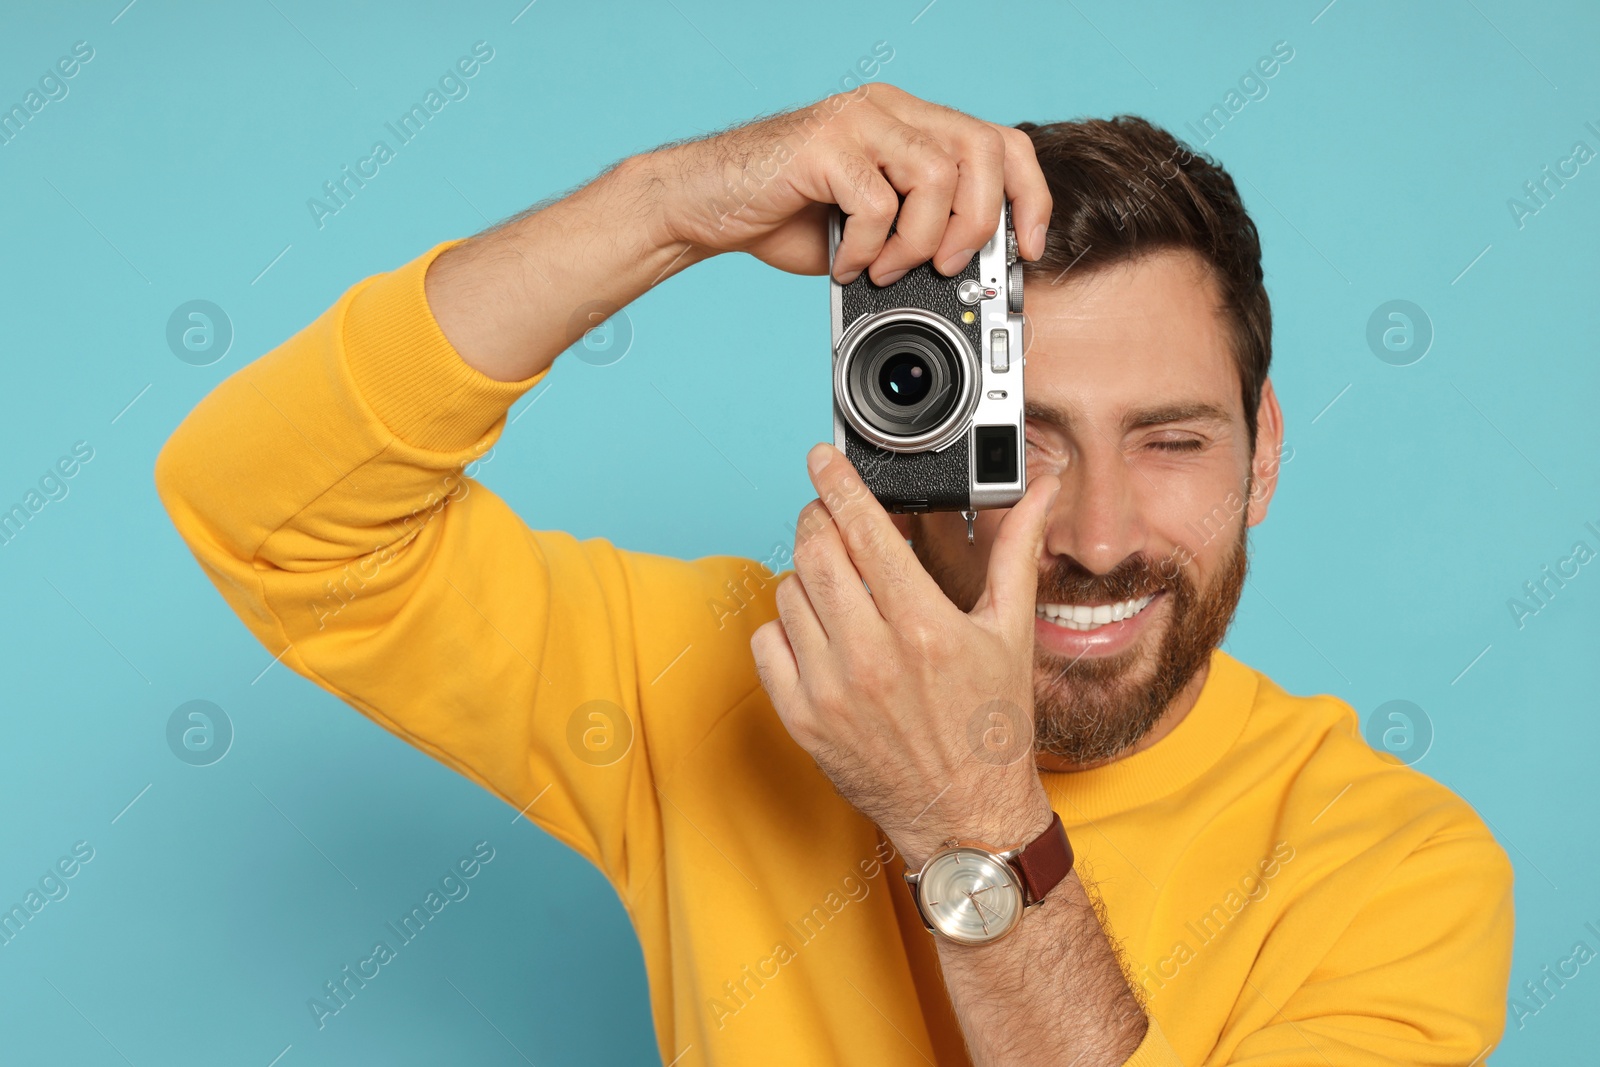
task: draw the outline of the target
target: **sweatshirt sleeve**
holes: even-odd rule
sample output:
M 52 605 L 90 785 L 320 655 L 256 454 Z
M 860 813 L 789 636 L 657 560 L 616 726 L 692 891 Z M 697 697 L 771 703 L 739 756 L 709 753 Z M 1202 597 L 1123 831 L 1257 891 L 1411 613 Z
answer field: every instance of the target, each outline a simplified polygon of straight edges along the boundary
M 1443 1067 L 1481 1064 L 1502 1038 L 1513 940 L 1513 869 L 1504 851 L 1472 815 L 1471 821 L 1439 835 L 1410 854 L 1367 898 L 1327 953 L 1288 1000 L 1270 1006 L 1270 1022 L 1243 1039 L 1225 1063 L 1254 1067 L 1287 1067 L 1319 1062 L 1341 1067 L 1385 1067 L 1396 1064 Z M 1331 901 L 1300 921 L 1317 923 L 1316 914 L 1337 914 Z M 1248 986 L 1241 999 L 1241 1009 L 1259 996 Z M 1322 885 L 1331 892 L 1337 880 L 1327 878 Z
M 660 848 L 657 782 L 723 712 L 759 685 L 748 647 L 750 634 L 771 612 L 772 575 L 753 561 L 723 555 L 690 561 L 619 550 L 606 541 L 532 529 L 471 476 L 502 431 L 509 406 L 549 372 L 510 384 L 490 379 L 461 360 L 428 309 L 423 283 L 427 267 L 448 242 L 395 271 L 361 281 L 299 334 L 226 379 L 187 416 L 160 452 L 155 471 L 158 493 L 180 534 L 224 599 L 271 654 L 402 738 L 487 788 L 596 864 L 627 898 L 636 879 L 649 877 Z

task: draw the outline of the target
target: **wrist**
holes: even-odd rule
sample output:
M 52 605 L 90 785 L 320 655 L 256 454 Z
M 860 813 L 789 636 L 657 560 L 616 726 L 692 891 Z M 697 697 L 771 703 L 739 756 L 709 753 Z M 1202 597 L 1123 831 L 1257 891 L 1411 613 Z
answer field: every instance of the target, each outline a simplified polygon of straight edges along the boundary
M 692 227 L 683 225 L 690 213 L 686 198 L 690 182 L 681 146 L 628 156 L 606 175 L 608 190 L 621 211 L 631 214 L 637 243 L 634 253 L 654 270 L 652 285 L 673 273 L 718 254 L 719 250 L 694 241 L 687 234 Z
M 704 253 L 673 239 L 663 221 L 663 204 L 670 186 L 649 156 L 629 156 L 572 194 L 534 208 L 510 222 L 492 228 L 436 257 L 426 277 L 427 300 L 446 338 L 469 365 L 498 381 L 523 381 L 543 369 L 594 325 L 614 314 L 667 277 L 706 257 Z
M 1041 784 L 1035 778 L 1031 789 L 1012 799 L 974 807 L 973 811 L 939 815 L 938 809 L 926 813 L 911 827 L 890 835 L 908 870 L 917 871 L 934 854 L 953 841 L 979 844 L 994 852 L 1005 851 L 1031 842 L 1051 824 L 1053 810 Z

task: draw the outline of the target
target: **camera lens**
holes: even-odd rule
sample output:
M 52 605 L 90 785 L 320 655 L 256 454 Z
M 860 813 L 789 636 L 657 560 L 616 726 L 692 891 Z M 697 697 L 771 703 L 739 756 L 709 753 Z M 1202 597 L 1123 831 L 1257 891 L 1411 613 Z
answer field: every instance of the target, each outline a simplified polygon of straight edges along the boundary
M 932 374 L 923 358 L 915 352 L 896 352 L 885 360 L 879 374 L 879 386 L 885 398 L 893 403 L 907 406 L 916 404 L 925 398 L 931 389 Z
M 929 321 L 930 316 L 902 315 L 890 316 L 868 329 L 851 349 L 842 382 L 848 392 L 851 404 L 860 417 L 884 442 L 910 442 L 939 434 L 959 412 L 960 401 L 970 390 L 968 361 L 954 348 L 961 340 L 960 334 Z

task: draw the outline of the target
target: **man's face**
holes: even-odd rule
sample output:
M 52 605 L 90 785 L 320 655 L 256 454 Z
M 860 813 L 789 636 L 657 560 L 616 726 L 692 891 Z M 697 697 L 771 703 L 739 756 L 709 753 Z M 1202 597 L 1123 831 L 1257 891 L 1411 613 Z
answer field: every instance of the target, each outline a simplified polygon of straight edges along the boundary
M 1282 422 L 1269 384 L 1264 388 L 1253 458 L 1240 393 L 1240 381 L 1215 281 L 1197 254 L 1168 251 L 1028 289 L 1027 460 L 1029 476 L 1057 473 L 1063 484 L 1049 520 L 1040 568 L 1035 626 L 1036 748 L 1056 763 L 1083 767 L 1124 753 L 1147 735 L 1180 692 L 1199 684 L 1211 650 L 1220 644 L 1239 599 L 1245 576 L 1245 530 L 1263 519 L 1276 479 Z M 974 545 L 967 545 L 965 520 L 950 512 L 899 518 L 924 566 L 957 606 L 970 611 L 984 588 L 990 550 L 1004 510 L 980 512 Z

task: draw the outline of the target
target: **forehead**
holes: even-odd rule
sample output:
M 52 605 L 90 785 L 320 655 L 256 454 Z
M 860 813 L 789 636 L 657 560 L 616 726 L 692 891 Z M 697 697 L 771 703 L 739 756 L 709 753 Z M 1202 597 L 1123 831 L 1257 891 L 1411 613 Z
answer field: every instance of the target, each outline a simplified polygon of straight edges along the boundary
M 1135 408 L 1171 405 L 1214 404 L 1243 421 L 1240 381 L 1219 288 L 1203 258 L 1189 250 L 1170 250 L 1076 275 L 1070 272 L 1057 284 L 1033 284 L 1026 289 L 1027 322 L 1030 328 L 1027 369 L 1028 399 L 1089 418 L 1115 417 Z

